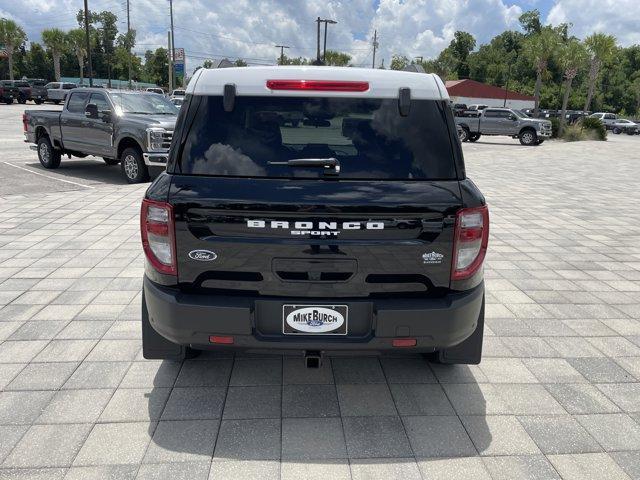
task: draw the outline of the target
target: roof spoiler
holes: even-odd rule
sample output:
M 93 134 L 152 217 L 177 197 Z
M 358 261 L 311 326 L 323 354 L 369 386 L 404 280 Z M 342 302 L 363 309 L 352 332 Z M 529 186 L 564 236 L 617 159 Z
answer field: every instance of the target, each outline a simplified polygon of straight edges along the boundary
M 236 88 L 235 84 L 224 84 L 223 105 L 225 112 L 232 112 L 234 108 L 235 102 L 236 92 Z
M 401 116 L 405 117 L 409 115 L 411 104 L 411 92 L 410 88 L 404 87 L 399 89 L 398 105 L 398 109 Z

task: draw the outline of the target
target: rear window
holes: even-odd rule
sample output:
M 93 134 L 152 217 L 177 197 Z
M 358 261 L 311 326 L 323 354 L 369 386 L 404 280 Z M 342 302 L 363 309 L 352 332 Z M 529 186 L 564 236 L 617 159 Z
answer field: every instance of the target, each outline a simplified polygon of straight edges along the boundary
M 222 96 L 193 97 L 197 109 L 177 169 L 181 173 L 197 175 L 284 178 L 301 177 L 319 177 L 323 175 L 323 168 L 292 166 L 272 163 L 300 159 L 337 159 L 340 165 L 339 179 L 396 179 L 401 180 L 456 179 L 454 155 L 447 124 L 446 102 L 431 100 L 413 100 L 408 116 L 399 115 L 397 99 L 333 98 L 303 97 L 236 97 L 233 112 L 224 112 Z

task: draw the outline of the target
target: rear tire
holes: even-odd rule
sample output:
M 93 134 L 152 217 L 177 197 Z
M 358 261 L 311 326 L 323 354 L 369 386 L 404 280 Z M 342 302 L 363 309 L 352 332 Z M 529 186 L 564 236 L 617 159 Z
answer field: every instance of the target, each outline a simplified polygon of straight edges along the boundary
M 122 154 L 120 160 L 122 172 L 128 183 L 132 184 L 141 183 L 149 180 L 149 174 L 148 169 L 144 162 L 141 152 L 135 148 L 126 148 Z
M 526 129 L 521 132 L 519 136 L 519 140 L 522 145 L 528 146 L 532 146 L 537 145 L 538 140 L 537 135 L 535 131 L 531 129 Z
M 18 103 L 22 104 L 26 104 L 27 100 L 27 98 L 26 97 L 21 95 L 21 96 L 18 97 Z
M 615 127 L 612 130 L 613 133 L 616 134 L 616 135 L 621 133 L 621 130 L 619 128 Z
M 54 100 L 53 102 L 55 105 L 59 105 L 60 104 L 60 100 Z
M 464 126 L 463 125 L 458 133 L 459 139 L 461 143 L 464 142 L 468 141 L 470 137 L 470 133 L 468 128 Z
M 469 140 L 471 142 L 475 142 L 481 138 L 481 134 L 479 133 L 472 133 L 471 135 L 470 133 Z
M 40 162 L 44 168 L 49 169 L 55 169 L 59 167 L 61 162 L 61 154 L 59 150 L 54 149 L 48 137 L 45 135 L 39 138 L 37 144 L 38 157 Z
M 155 331 L 149 320 L 149 315 L 143 290 L 142 295 L 142 310 L 141 314 L 142 332 L 142 343 L 143 357 L 146 359 L 155 359 L 181 361 L 188 358 L 195 358 L 200 354 L 200 350 L 195 350 L 189 347 L 173 343 Z
M 39 105 L 43 103 L 43 100 L 39 99 L 35 99 L 37 100 L 34 100 L 34 103 L 37 105 Z

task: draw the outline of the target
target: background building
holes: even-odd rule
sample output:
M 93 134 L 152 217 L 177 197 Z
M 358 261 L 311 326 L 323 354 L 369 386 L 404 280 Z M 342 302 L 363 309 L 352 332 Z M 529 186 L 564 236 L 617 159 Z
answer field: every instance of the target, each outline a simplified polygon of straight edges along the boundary
M 460 80 L 446 81 L 446 87 L 453 103 L 470 104 L 485 104 L 491 107 L 504 107 L 518 109 L 533 109 L 535 101 L 534 97 L 483 83 L 468 79 Z

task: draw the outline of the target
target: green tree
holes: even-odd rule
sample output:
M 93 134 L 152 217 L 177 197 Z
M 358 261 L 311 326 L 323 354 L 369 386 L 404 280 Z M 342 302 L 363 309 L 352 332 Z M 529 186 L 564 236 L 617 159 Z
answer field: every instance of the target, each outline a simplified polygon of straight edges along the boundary
M 65 32 L 57 28 L 44 29 L 41 34 L 43 42 L 50 52 L 53 59 L 54 67 L 54 77 L 56 81 L 60 81 L 61 74 L 60 67 L 60 59 L 62 54 L 66 52 L 68 45 L 67 36 Z
M 535 9 L 533 10 L 524 12 L 519 18 L 519 22 L 524 30 L 526 35 L 532 35 L 539 34 L 542 30 L 542 23 L 540 19 L 540 14 L 539 10 Z
M 39 43 L 31 42 L 29 50 L 25 52 L 25 70 L 20 73 L 29 78 L 40 78 L 48 80 L 52 78 L 50 69 L 51 59 L 43 47 Z
M 393 70 L 402 70 L 407 67 L 410 63 L 410 60 L 405 56 L 398 55 L 394 54 L 391 61 L 390 65 L 390 69 Z
M 559 37 L 556 31 L 549 27 L 545 27 L 539 33 L 533 34 L 527 38 L 524 44 L 524 53 L 534 67 L 536 75 L 534 91 L 535 102 L 534 115 L 537 116 L 539 112 L 541 90 L 543 77 L 547 71 L 549 61 L 555 54 L 559 45 Z
M 306 65 L 311 64 L 309 60 L 303 57 L 297 57 L 295 58 L 284 55 L 282 59 L 281 65 Z
M 70 50 L 72 51 L 76 58 L 78 63 L 80 83 L 83 84 L 84 72 L 84 61 L 87 56 L 85 31 L 79 28 L 71 30 L 67 33 L 67 37 Z
M 613 36 L 601 33 L 594 33 L 585 39 L 585 43 L 590 57 L 589 61 L 590 65 L 589 67 L 588 88 L 587 97 L 585 102 L 584 111 L 589 111 L 595 91 L 596 85 L 602 66 L 612 58 L 616 49 L 616 40 Z
M 456 63 L 455 68 L 458 78 L 468 78 L 470 71 L 468 61 L 469 54 L 475 49 L 476 44 L 476 40 L 470 33 L 462 31 L 456 31 L 454 34 L 454 38 L 450 44 L 440 56 L 448 52 Z
M 154 83 L 161 86 L 168 87 L 168 67 L 169 69 L 168 52 L 166 48 L 159 48 L 154 51 L 148 50 L 145 53 L 145 60 L 143 73 L 144 75 L 144 80 L 150 83 Z
M 27 38 L 27 37 L 24 31 L 17 23 L 10 19 L 0 18 L 0 44 L 4 45 L 5 50 L 7 55 L 9 79 L 14 80 L 14 53 L 22 47 Z
M 117 16 L 111 12 L 107 11 L 102 11 L 97 16 L 97 20 L 100 24 L 100 26 L 97 30 L 99 44 L 101 48 L 107 68 L 108 87 L 110 87 L 112 74 L 111 70 L 115 49 L 115 41 L 118 33 L 117 26 Z
M 351 56 L 347 54 L 339 52 L 332 50 L 327 50 L 324 60 L 325 65 L 334 66 L 347 66 L 351 60 Z
M 566 112 L 574 80 L 581 69 L 586 65 L 587 59 L 587 53 L 583 44 L 576 39 L 571 39 L 560 46 L 558 53 L 558 59 L 562 69 L 564 80 L 564 93 L 562 103 L 561 114 L 559 124 L 559 133 L 561 136 L 566 122 Z
M 247 62 L 241 59 L 237 59 L 234 63 L 235 63 L 235 66 L 240 67 L 244 67 L 248 66 Z
M 209 59 L 205 59 L 207 60 L 204 60 L 202 67 L 203 68 L 209 69 L 213 67 L 213 61 Z

